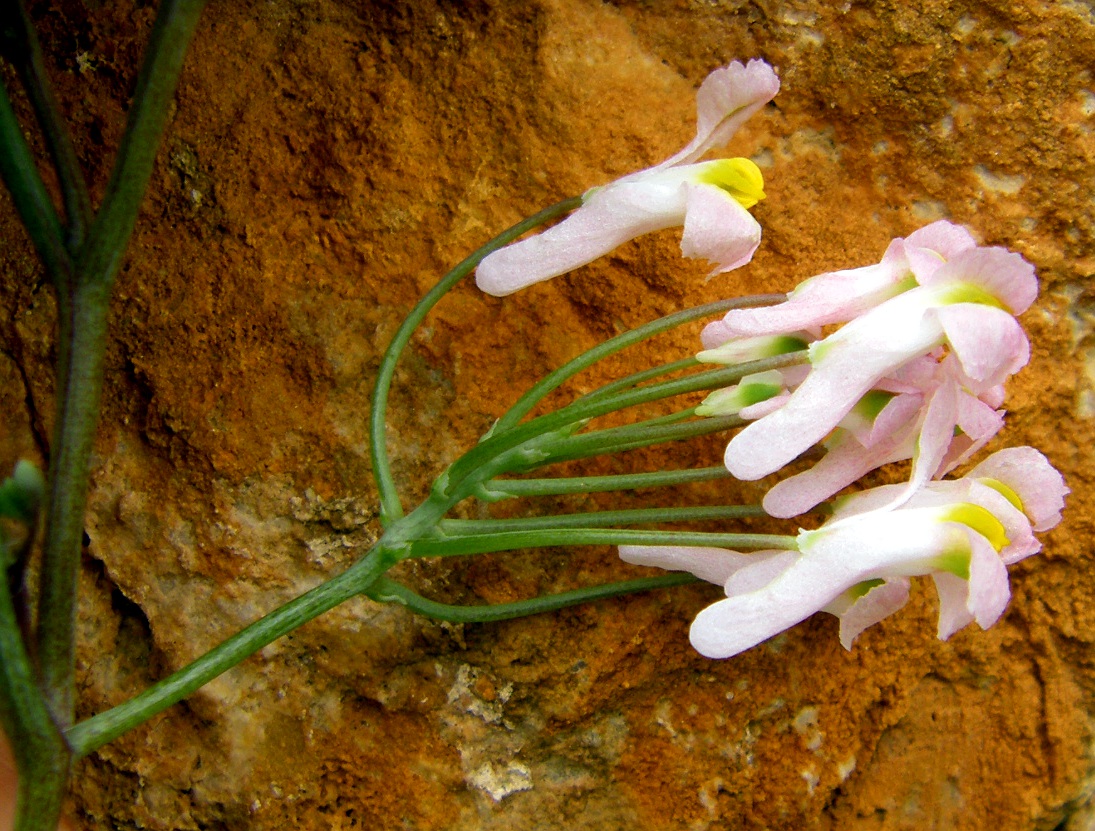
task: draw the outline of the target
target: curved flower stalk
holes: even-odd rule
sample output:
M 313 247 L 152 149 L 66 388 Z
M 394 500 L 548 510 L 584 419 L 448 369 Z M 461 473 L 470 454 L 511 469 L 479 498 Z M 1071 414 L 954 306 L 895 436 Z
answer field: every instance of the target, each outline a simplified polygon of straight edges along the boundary
M 906 603 L 911 576 L 932 576 L 939 596 L 938 636 L 943 640 L 973 621 L 986 629 L 1000 618 L 1010 596 L 1006 566 L 1040 551 L 1041 545 L 1032 533 L 1056 526 L 1068 490 L 1062 478 L 1041 453 L 1027 446 L 999 451 L 960 479 L 928 483 L 898 508 L 891 507 L 901 484 L 858 493 L 840 502 L 830 520 L 816 530 L 799 532 L 796 551 L 762 551 L 751 555 L 715 548 L 620 546 L 620 557 L 630 563 L 682 571 L 724 586 L 727 598 L 701 611 L 691 627 L 691 643 L 704 657 L 729 658 L 787 629 L 821 610 L 840 617 L 840 641 L 846 649 L 865 628 L 894 613 Z
M 682 251 L 685 256 L 705 258 L 715 265 L 714 273 L 729 271 L 749 262 L 759 243 L 762 229 L 747 210 L 764 198 L 762 173 L 752 161 L 742 158 L 697 161 L 710 150 L 726 144 L 741 125 L 779 91 L 779 78 L 766 62 L 755 59 L 744 65 L 737 61 L 708 75 L 697 93 L 697 135 L 685 148 L 666 161 L 585 193 L 582 206 L 569 217 L 544 232 L 502 248 L 485 258 L 477 269 L 476 282 L 480 289 L 495 296 L 503 296 L 592 262 L 632 238 L 658 230 L 683 225 Z
M 900 500 L 933 476 L 943 475 L 988 441 L 1002 426 L 1003 382 L 1029 360 L 1029 342 L 1015 318 L 1030 306 L 1038 290 L 1033 268 L 1020 256 L 1001 249 L 975 247 L 965 230 L 941 221 L 892 244 L 880 265 L 823 275 L 803 284 L 779 306 L 731 313 L 705 329 L 701 360 L 716 360 L 735 343 L 779 335 L 799 337 L 833 323 L 849 321 L 830 336 L 809 343 L 809 371 L 784 371 L 779 381 L 771 380 L 772 398 L 741 410 L 742 417 L 757 419 L 729 443 L 724 462 L 735 477 L 752 480 L 773 473 L 817 443 L 825 442 L 830 453 L 814 468 L 775 487 L 764 503 L 774 516 L 792 516 L 809 509 L 872 469 L 888 462 L 913 458 L 912 479 Z

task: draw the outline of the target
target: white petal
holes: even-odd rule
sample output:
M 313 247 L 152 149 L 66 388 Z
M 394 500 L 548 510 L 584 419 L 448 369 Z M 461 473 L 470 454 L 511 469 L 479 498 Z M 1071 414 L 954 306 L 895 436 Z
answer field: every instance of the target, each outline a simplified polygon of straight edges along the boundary
M 646 233 L 683 224 L 685 208 L 685 192 L 683 188 L 690 171 L 678 169 L 657 174 L 633 175 L 591 192 L 584 204 L 568 217 L 549 229 L 500 249 L 487 256 L 477 268 L 476 281 L 479 289 L 496 296 L 505 296 L 528 286 L 567 272 L 598 259 L 625 242 Z
M 749 212 L 729 194 L 716 186 L 686 184 L 686 207 L 681 245 L 682 254 L 687 257 L 706 259 L 715 265 L 712 275 L 740 267 L 750 261 L 760 242 L 762 228 Z
M 697 135 L 685 148 L 657 167 L 661 168 L 694 162 L 711 149 L 725 145 L 744 122 L 778 93 L 780 82 L 771 66 L 762 60 L 752 59 L 745 66 L 736 61 L 709 74 L 697 91 Z
M 621 545 L 618 550 L 621 559 L 631 564 L 659 568 L 672 571 L 686 571 L 703 580 L 722 586 L 738 570 L 755 562 L 760 553 L 747 555 L 725 549 L 715 548 L 672 546 L 643 546 Z
M 910 591 L 910 581 L 906 578 L 895 578 L 873 588 L 850 604 L 847 608 L 839 613 L 840 623 L 839 637 L 841 644 L 846 650 L 850 650 L 855 639 L 867 628 L 875 624 L 899 610 L 907 603 Z

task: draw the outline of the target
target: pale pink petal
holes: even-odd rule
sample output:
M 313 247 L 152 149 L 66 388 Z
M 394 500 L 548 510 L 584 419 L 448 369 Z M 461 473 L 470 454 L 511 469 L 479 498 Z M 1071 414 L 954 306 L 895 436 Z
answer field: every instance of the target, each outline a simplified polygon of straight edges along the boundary
M 932 575 L 939 599 L 939 610 L 937 635 L 940 640 L 946 640 L 973 621 L 974 617 L 967 605 L 969 594 L 969 584 L 967 580 L 946 572 L 937 572 Z
M 756 561 L 763 552 L 747 555 L 726 549 L 714 548 L 671 546 L 642 546 L 620 545 L 619 555 L 623 561 L 636 565 L 660 568 L 671 571 L 686 571 L 703 580 L 723 586 L 736 571 Z
M 864 630 L 900 610 L 907 602 L 910 592 L 910 581 L 906 578 L 895 578 L 873 587 L 840 612 L 832 612 L 840 618 L 839 638 L 841 645 L 847 650 L 851 649 L 854 641 Z
M 727 578 L 724 587 L 727 597 L 753 592 L 767 585 L 793 564 L 801 555 L 798 551 L 781 550 L 777 551 L 761 551 L 749 557 L 750 562 Z
M 867 449 L 851 436 L 830 447 L 825 456 L 810 468 L 778 483 L 765 494 L 762 504 L 768 515 L 779 518 L 788 518 L 805 513 L 859 479 L 868 472 L 889 463 L 910 457 L 912 449 L 912 436 L 907 430 L 896 432 Z
M 753 59 L 746 66 L 736 61 L 709 74 L 697 91 L 697 136 L 684 148 L 655 169 L 694 162 L 710 150 L 725 145 L 744 122 L 778 93 L 780 82 L 770 65 L 763 60 Z
M 987 444 L 1004 426 L 1004 411 L 996 410 L 968 392 L 963 391 L 959 396 L 958 425 L 962 432 L 951 439 L 950 446 L 941 464 L 935 473 L 937 477 L 944 475 L 970 458 Z
M 871 423 L 869 428 L 861 433 L 856 431 L 857 439 L 866 447 L 872 447 L 888 439 L 906 428 L 915 421 L 923 405 L 923 394 L 904 394 L 896 396 L 887 403 Z
M 997 553 L 985 538 L 970 530 L 968 534 L 972 548 L 970 568 L 968 608 L 974 619 L 982 629 L 987 629 L 998 620 L 1006 608 L 1010 595 L 1010 591 L 1006 566 Z
M 965 434 L 975 440 L 986 440 L 996 434 L 1003 426 L 1003 417 L 1002 412 L 987 404 L 975 396 L 963 391 L 958 402 L 958 425 Z
M 944 263 L 963 251 L 976 247 L 976 242 L 964 228 L 944 220 L 940 220 L 916 231 L 904 240 L 906 256 L 911 270 L 919 283 L 923 285 L 930 282 L 931 277 Z
M 704 258 L 715 265 L 712 275 L 740 267 L 750 261 L 760 242 L 761 226 L 746 209 L 724 190 L 715 186 L 685 184 L 686 204 L 681 249 L 685 257 Z
M 1017 254 L 998 247 L 970 249 L 960 252 L 944 266 L 920 281 L 922 285 L 935 285 L 941 283 L 969 283 L 980 287 L 1004 304 L 1013 315 L 1020 315 L 1028 309 L 1037 296 L 1038 286 L 1033 266 Z
M 1055 470 L 1043 454 L 1031 447 L 1016 447 L 998 451 L 978 465 L 965 476 L 969 479 L 988 478 L 998 480 L 1016 492 L 1022 503 L 1024 512 L 1030 520 L 1034 531 L 1044 531 L 1054 527 L 1060 522 L 1065 497 L 1070 491 L 1060 473 Z
M 997 621 L 1005 609 L 1010 596 L 1006 566 L 992 547 L 984 538 L 969 530 L 967 534 L 971 545 L 970 576 L 968 581 L 950 573 L 936 572 L 933 576 L 939 597 L 938 637 L 944 640 L 975 620 L 982 629 L 986 629 Z
M 701 332 L 700 339 L 705 350 L 713 350 L 733 340 L 736 336 L 726 325 L 721 319 L 710 323 L 705 326 Z
M 799 623 L 818 611 L 845 588 L 830 581 L 805 585 L 800 581 L 785 585 L 782 578 L 777 577 L 769 586 L 758 591 L 734 596 L 718 602 L 702 610 L 695 619 L 690 629 L 690 642 L 699 653 L 710 658 L 728 658 L 752 647 Z
M 500 249 L 487 256 L 477 268 L 476 281 L 479 289 L 496 296 L 505 296 L 533 284 L 567 272 L 596 260 L 630 239 L 646 233 L 683 224 L 685 209 L 684 184 L 689 174 L 678 169 L 643 178 L 621 180 L 591 192 L 582 206 L 565 219 L 545 231 Z
M 913 454 L 913 463 L 906 494 L 910 496 L 934 476 L 942 464 L 954 435 L 954 429 L 958 420 L 958 405 L 959 391 L 953 380 L 947 378 L 937 388 L 929 399 Z
M 1029 342 L 1022 328 L 1010 313 L 994 307 L 972 303 L 961 303 L 940 307 L 933 311 L 944 330 L 948 341 L 965 374 L 974 381 L 990 387 L 997 385 L 1024 366 L 1029 359 Z
M 724 317 L 722 330 L 730 336 L 747 336 L 797 331 L 851 320 L 897 293 L 899 284 L 908 272 L 902 253 L 900 241 L 893 241 L 881 264 L 818 275 L 800 284 L 783 303 L 771 306 L 732 310 Z
M 841 496 L 833 502 L 833 512 L 827 524 L 831 525 L 840 520 L 860 514 L 866 514 L 892 504 L 896 495 L 904 489 L 904 484 L 891 484 L 868 489 Z

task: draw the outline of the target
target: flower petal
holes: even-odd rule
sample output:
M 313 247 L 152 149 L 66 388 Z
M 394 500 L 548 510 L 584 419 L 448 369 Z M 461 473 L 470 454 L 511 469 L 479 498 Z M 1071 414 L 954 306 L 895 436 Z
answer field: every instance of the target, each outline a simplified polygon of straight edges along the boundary
M 946 572 L 937 572 L 932 575 L 939 599 L 939 610 L 937 635 L 940 640 L 946 640 L 973 621 L 974 617 L 966 605 L 969 594 L 969 584 L 967 580 Z
M 1054 527 L 1060 522 L 1065 497 L 1070 491 L 1061 475 L 1042 453 L 1031 447 L 1016 447 L 998 451 L 971 470 L 965 478 L 972 479 L 989 478 L 1003 483 L 1017 494 L 1022 503 L 1022 510 L 1030 520 L 1034 531 L 1044 531 Z
M 491 253 L 478 266 L 475 279 L 480 289 L 495 296 L 503 296 L 592 262 L 627 241 L 643 234 L 682 224 L 685 211 L 685 194 L 683 186 L 690 172 L 678 169 L 651 176 L 635 175 L 592 191 L 582 206 L 564 220 L 544 231 Z
M 1020 255 L 999 247 L 975 248 L 962 251 L 933 273 L 917 279 L 925 286 L 948 282 L 972 284 L 982 288 L 1002 303 L 1014 315 L 1020 315 L 1028 309 L 1037 296 L 1038 286 L 1033 266 Z
M 697 91 L 697 135 L 686 147 L 656 167 L 661 168 L 694 162 L 710 150 L 725 145 L 744 122 L 779 92 L 780 82 L 771 66 L 761 59 L 752 59 L 745 66 L 737 61 L 710 73 Z
M 749 336 L 790 332 L 848 321 L 898 293 L 900 282 L 908 272 L 899 240 L 891 244 L 881 264 L 818 275 L 800 284 L 784 302 L 771 306 L 732 310 L 724 316 L 722 331 L 731 337 Z
M 855 639 L 867 628 L 879 622 L 902 608 L 906 604 L 910 594 L 910 581 L 906 578 L 894 578 L 873 587 L 856 599 L 842 611 L 833 613 L 838 615 L 840 622 L 839 637 L 841 644 L 846 650 L 850 650 Z
M 905 252 L 910 268 L 920 284 L 926 284 L 930 278 L 943 264 L 963 251 L 976 247 L 976 243 L 972 236 L 962 227 L 941 219 L 914 232 L 905 239 Z
M 737 200 L 717 186 L 685 184 L 686 204 L 681 249 L 685 257 L 705 258 L 716 266 L 712 274 L 723 273 L 749 263 L 760 242 L 761 226 Z
M 660 568 L 671 571 L 686 571 L 703 580 L 722 586 L 740 569 L 755 562 L 764 552 L 747 555 L 726 549 L 677 546 L 644 546 L 620 545 L 619 555 L 623 561 L 636 565 Z
M 993 307 L 975 303 L 959 303 L 954 305 L 940 307 L 934 312 L 963 371 L 970 379 L 986 387 L 998 385 L 1025 365 L 1029 360 L 1030 353 L 1029 342 L 1021 326 L 1010 313 Z
M 907 430 L 899 432 L 869 447 L 864 447 L 852 436 L 846 435 L 843 441 L 830 447 L 825 456 L 810 468 L 779 482 L 765 494 L 762 503 L 765 511 L 773 517 L 788 518 L 805 513 L 857 480 L 870 471 L 889 463 L 907 458 L 911 455 L 912 442 Z

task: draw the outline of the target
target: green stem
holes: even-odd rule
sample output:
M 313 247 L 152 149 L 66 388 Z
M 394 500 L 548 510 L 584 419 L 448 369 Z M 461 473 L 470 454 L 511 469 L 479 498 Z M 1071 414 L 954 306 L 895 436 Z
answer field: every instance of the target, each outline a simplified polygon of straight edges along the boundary
M 457 536 L 490 534 L 506 531 L 535 530 L 557 528 L 591 528 L 654 523 L 704 521 L 726 519 L 735 519 L 767 516 L 762 507 L 753 505 L 737 506 L 702 506 L 636 509 L 581 513 L 512 519 L 468 520 L 442 520 L 439 524 L 439 529 L 445 536 Z
M 684 359 L 638 372 L 605 385 L 576 399 L 576 402 L 587 402 L 611 396 L 636 387 L 645 382 L 659 377 L 699 366 L 699 362 L 693 357 Z
M 77 581 L 87 493 L 90 455 L 94 441 L 102 388 L 103 362 L 107 329 L 108 295 L 100 286 L 76 285 L 74 301 L 59 305 L 70 318 L 61 322 L 60 331 L 67 336 L 57 383 L 63 393 L 56 418 L 48 481 L 50 485 L 38 609 L 37 654 L 43 687 L 56 721 L 63 726 L 71 724 L 73 708 L 74 635 Z
M 64 123 L 46 71 L 43 55 L 35 30 L 26 11 L 23 0 L 16 0 L 9 4 L 8 20 L 14 31 L 12 40 L 6 43 L 9 59 L 16 64 L 46 141 L 47 147 L 61 186 L 68 227 L 66 245 L 69 250 L 75 250 L 84 242 L 91 215 L 90 201 L 85 180 L 77 159 L 76 152 Z
M 749 374 L 792 365 L 807 360 L 803 351 L 696 374 L 685 378 L 654 384 L 607 397 L 575 402 L 556 411 L 532 419 L 500 433 L 495 431 L 454 463 L 442 478 L 442 487 L 454 498 L 452 504 L 468 495 L 487 478 L 480 475 L 485 471 L 493 476 L 505 471 L 490 462 L 538 437 L 550 437 L 554 442 L 560 438 L 557 434 L 574 425 L 614 411 L 687 393 L 727 386 Z
M 162 0 L 146 49 L 144 62 L 138 75 L 133 101 L 114 167 L 101 206 L 89 231 L 87 243 L 80 252 L 78 267 L 80 278 L 107 284 L 112 282 L 134 227 L 140 203 L 146 190 L 181 71 L 186 52 L 206 0 Z
M 602 476 L 548 478 L 513 480 L 493 479 L 483 484 L 476 492 L 476 496 L 486 501 L 495 501 L 507 498 L 590 493 L 641 489 L 731 478 L 729 471 L 722 465 L 713 467 Z
M 699 582 L 697 578 L 688 573 L 675 573 L 661 576 L 617 582 L 509 603 L 475 606 L 448 605 L 425 598 L 390 578 L 380 578 L 368 595 L 373 599 L 382 602 L 395 602 L 427 617 L 457 623 L 482 623 L 506 620 L 554 611 L 571 606 L 623 595 Z
M 771 305 L 785 300 L 787 295 L 759 295 L 750 297 L 720 301 L 677 312 L 616 336 L 583 353 L 548 375 L 529 390 L 499 419 L 492 433 L 496 435 L 511 429 L 548 394 L 574 375 L 601 360 L 621 350 L 658 334 L 690 322 L 737 308 Z
M 681 424 L 654 424 L 644 423 L 592 432 L 570 437 L 551 440 L 540 445 L 543 455 L 537 466 L 553 464 L 595 456 L 622 452 L 674 441 L 680 441 L 720 432 L 741 426 L 746 421 L 735 415 L 699 419 Z
M 796 537 L 781 535 L 704 533 L 703 532 L 581 528 L 501 532 L 496 534 L 427 539 L 420 539 L 410 544 L 410 556 L 417 557 L 439 556 L 459 556 L 540 547 L 570 547 L 578 545 L 621 545 L 698 546 L 734 549 L 776 549 L 797 550 Z
M 30 659 L 21 636 L 17 613 L 5 574 L 0 576 L 0 722 L 10 742 L 19 775 L 16 831 L 55 831 L 60 818 L 71 754 L 61 733 L 52 719 L 45 701 L 35 681 Z
M 68 285 L 74 265 L 65 246 L 62 224 L 40 176 L 32 152 L 27 144 L 5 88 L 0 83 L 0 174 L 11 194 L 14 205 L 52 281 L 60 289 Z
M 86 503 L 89 458 L 98 417 L 110 289 L 136 220 L 140 201 L 147 185 L 188 45 L 205 0 L 164 0 L 158 12 L 139 77 L 129 119 L 101 208 L 89 230 L 86 244 L 80 249 L 71 285 L 59 284 L 60 335 L 58 377 L 59 406 L 50 462 L 51 493 L 42 565 L 42 585 L 38 609 L 37 652 L 44 691 L 56 721 L 63 726 L 71 725 L 76 583 Z
M 229 638 L 194 662 L 124 703 L 77 724 L 66 731 L 66 738 L 77 757 L 85 756 L 187 696 L 268 644 L 345 601 L 368 590 L 396 561 L 392 553 L 378 543 L 367 555 L 341 574 L 282 606 Z
M 423 297 L 401 324 L 384 355 L 379 368 L 373 395 L 370 416 L 370 445 L 374 477 L 378 485 L 381 510 L 381 522 L 386 527 L 403 515 L 403 508 L 392 476 L 386 440 L 388 397 L 396 366 L 414 331 L 443 296 L 478 265 L 484 257 L 530 230 L 580 206 L 582 197 L 572 197 L 549 207 L 505 231 L 469 256 L 442 278 L 440 282 Z

